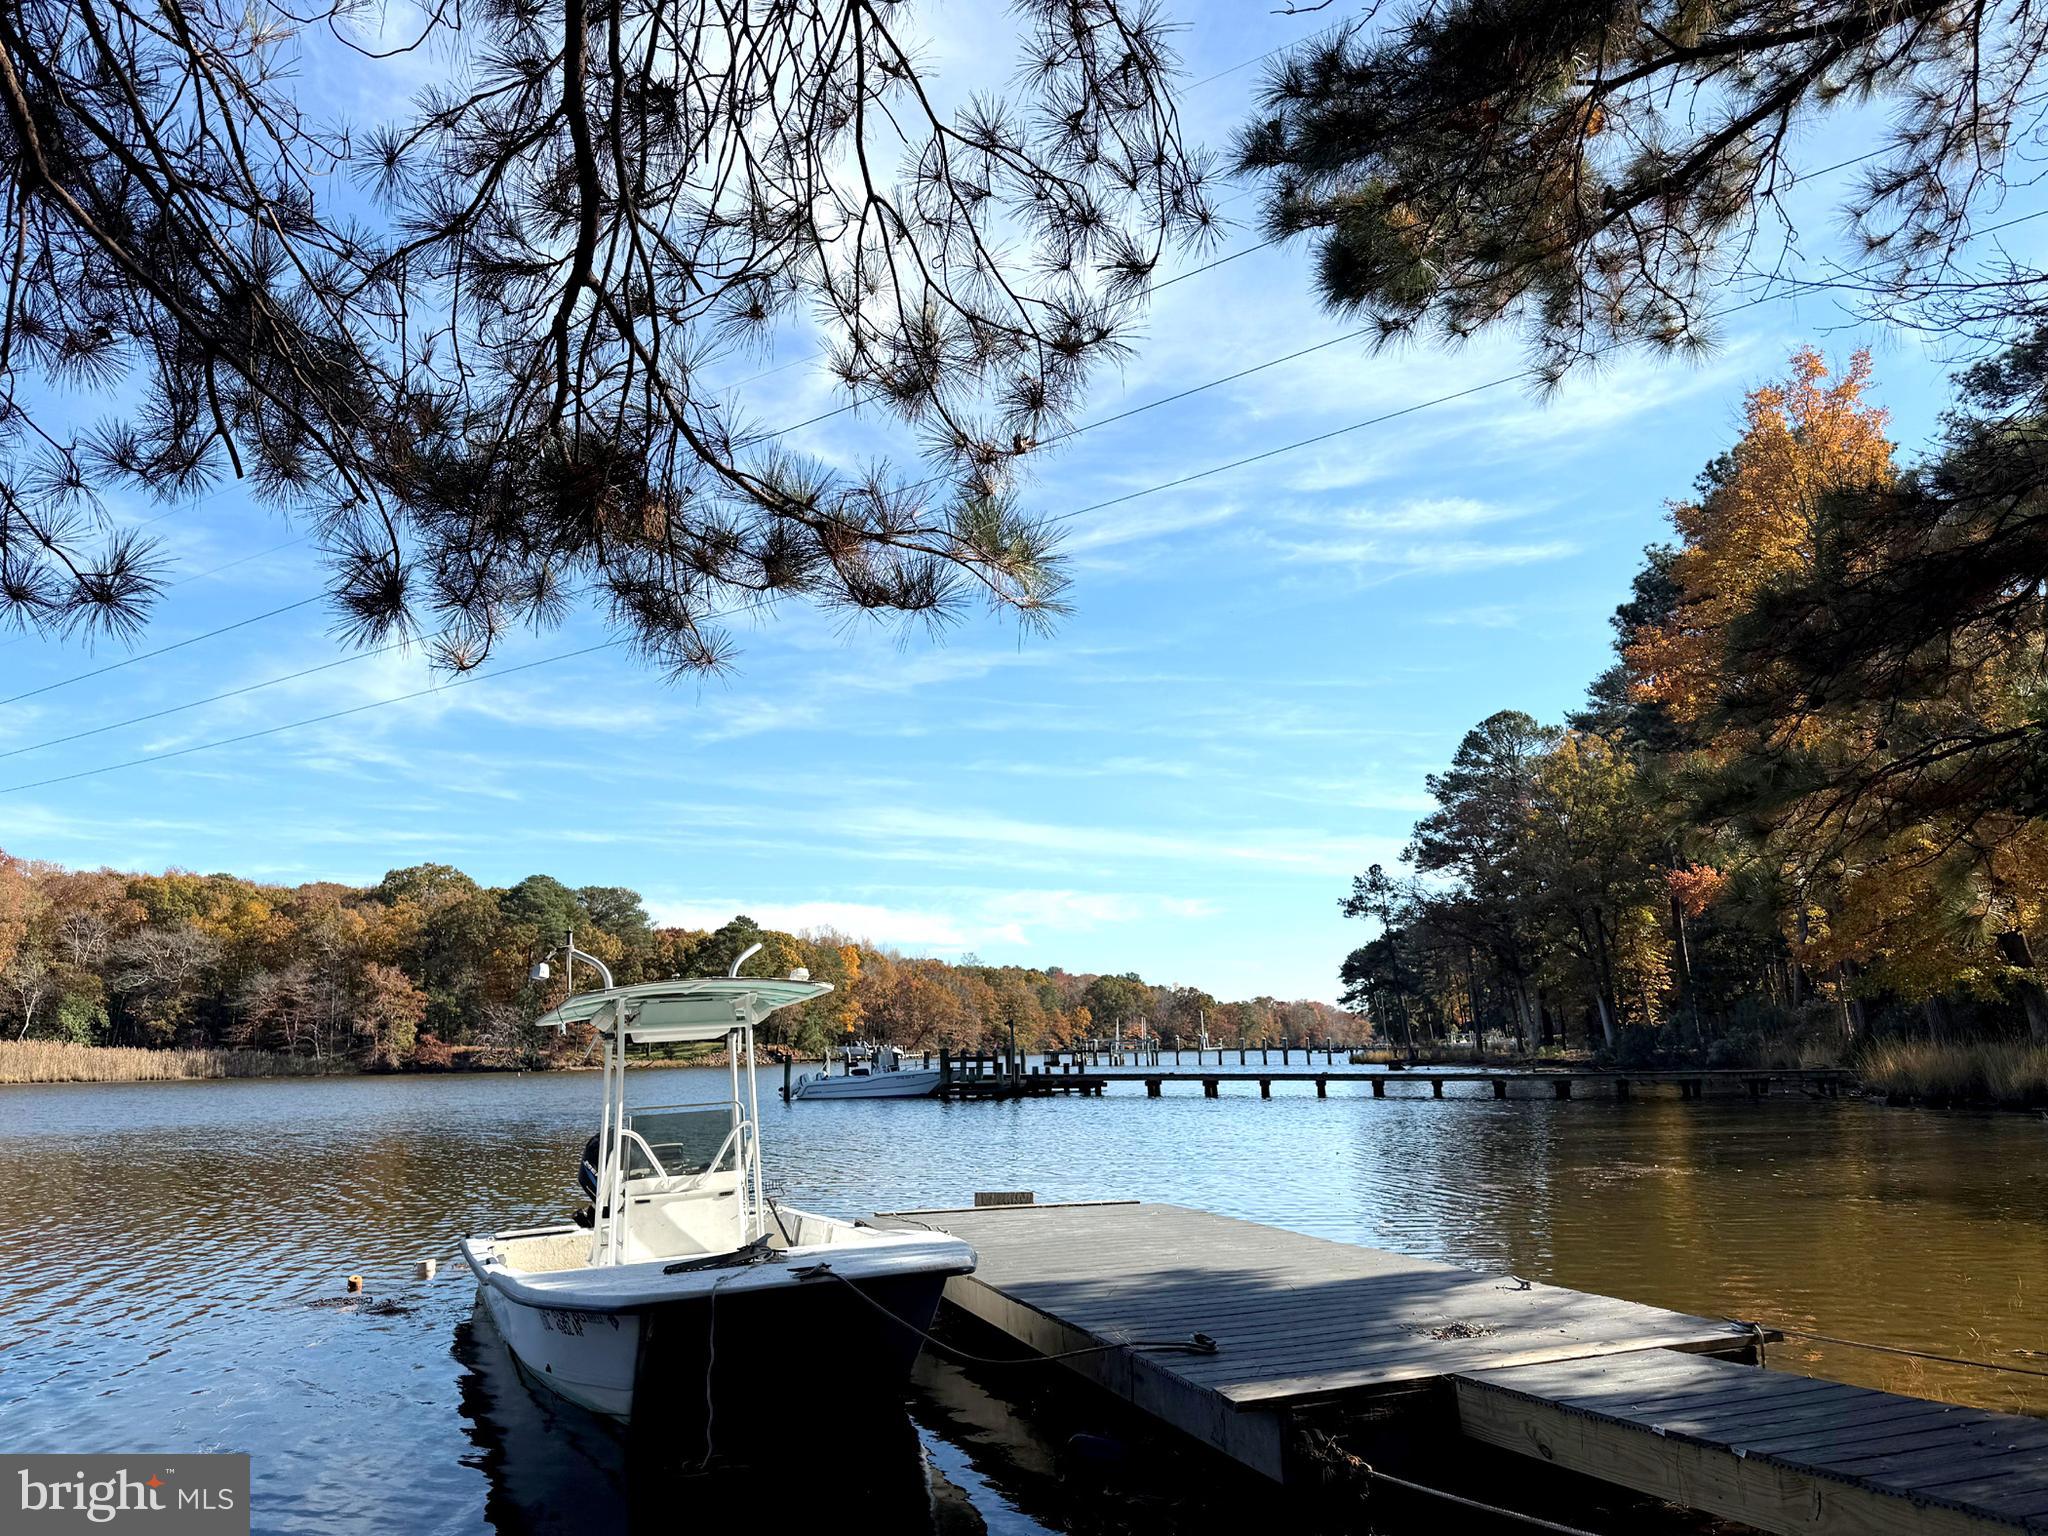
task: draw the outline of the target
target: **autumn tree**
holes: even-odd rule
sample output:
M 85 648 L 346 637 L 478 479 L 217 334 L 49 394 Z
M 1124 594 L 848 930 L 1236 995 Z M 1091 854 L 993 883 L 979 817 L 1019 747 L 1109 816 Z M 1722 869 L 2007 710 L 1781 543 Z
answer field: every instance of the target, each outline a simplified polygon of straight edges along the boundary
M 1710 715 L 1757 684 L 1731 667 L 1730 633 L 1764 591 L 1777 582 L 1810 574 L 1820 558 L 1831 508 L 1841 499 L 1883 491 L 1894 480 L 1886 412 L 1867 403 L 1872 363 L 1862 352 L 1837 376 L 1816 351 L 1795 353 L 1789 378 L 1755 389 L 1745 401 L 1745 429 L 1736 446 L 1702 477 L 1702 496 L 1669 508 L 1680 545 L 1660 571 L 1677 596 L 1666 619 L 1634 633 L 1624 654 L 1638 699 L 1655 704 L 1682 727 L 1700 727 Z
M 442 1039 L 461 1039 L 476 1026 L 480 1011 L 490 1000 L 482 981 L 489 970 L 504 916 L 497 898 L 462 873 L 446 865 L 428 864 L 388 872 L 373 892 L 385 909 L 392 938 L 386 958 L 404 969 L 424 991 L 427 1001 L 423 1027 Z
M 1758 683 L 1730 704 L 1731 724 L 1772 745 L 1771 721 L 1794 714 L 1861 723 L 1862 751 L 1806 764 L 1807 775 L 1829 789 L 1830 827 L 1848 836 L 1905 826 L 1938 810 L 2012 824 L 2037 817 L 2048 803 L 2039 792 L 2044 735 L 2032 702 L 2042 683 L 2042 582 L 2048 578 L 2048 389 L 2048 341 L 2037 338 L 1961 376 L 1962 408 L 1950 416 L 1939 452 L 1886 489 L 1834 499 L 1813 565 L 1762 590 L 1729 638 L 1730 651 Z M 1956 822 L 1960 843 L 1990 846 L 1967 819 Z
M 221 1033 L 223 1042 L 240 1048 L 267 1050 L 322 1059 L 338 1053 L 352 1034 L 349 994 L 341 976 L 310 961 L 300 960 L 277 970 L 260 971 L 243 982 L 232 1017 Z
M 354 1031 L 361 1044 L 360 1057 L 367 1066 L 386 1069 L 398 1068 L 411 1058 L 419 1027 L 426 1014 L 427 996 L 396 968 L 372 962 L 363 967 L 351 997 Z
M 1100 975 L 1090 981 L 1083 996 L 1099 1036 L 1107 1039 L 1118 1024 L 1127 1036 L 1134 1034 L 1133 1026 L 1147 1017 L 1150 1010 L 1150 996 L 1141 979 L 1134 972 L 1121 975 Z
M 940 973 L 939 961 L 904 960 L 888 968 L 884 989 L 867 999 L 864 1012 L 879 1037 L 907 1049 L 955 1048 L 982 1040 L 984 1021 L 969 1019 L 958 997 Z
M 171 1044 L 198 1022 L 221 954 L 218 943 L 193 925 L 148 922 L 124 937 L 112 953 L 109 980 L 126 1014 L 147 1044 Z
M 1785 886 L 1784 909 L 1795 962 L 1834 991 L 1844 1031 L 1855 1031 L 1865 995 L 1883 991 L 1912 1000 L 2009 981 L 2048 1038 L 2048 998 L 2033 970 L 2034 872 L 2043 861 L 2040 825 L 2023 809 L 1999 804 L 2015 765 L 1971 749 L 2030 719 L 2037 652 L 2006 627 L 1956 611 L 1953 626 L 1879 662 L 1864 653 L 1882 636 L 1925 623 L 1926 606 L 1874 610 L 1866 589 L 1894 582 L 1926 538 L 1953 538 L 1956 525 L 1919 499 L 1922 473 L 1896 475 L 1882 412 L 1867 402 L 1868 358 L 1831 382 L 1818 356 L 1798 354 L 1791 379 L 1752 394 L 1744 437 L 1713 472 L 1702 499 L 1673 511 L 1682 543 L 1668 570 L 1680 594 L 1668 621 L 1639 635 L 1625 653 L 1638 697 L 1652 701 L 1691 737 L 1690 771 L 1707 817 L 1739 826 Z M 1982 954 L 1977 929 L 1994 934 L 2004 962 Z M 1857 684 L 1844 658 L 1861 657 L 1867 668 Z M 1902 663 L 1917 652 L 1922 673 L 1916 683 Z M 1859 536 L 1880 526 L 1895 530 L 1892 541 Z M 1912 520 L 1899 516 L 1901 503 L 1918 503 Z M 1864 600 L 1826 601 L 1845 591 Z
M 368 889 L 327 881 L 287 887 L 177 870 L 145 875 L 71 871 L 0 856 L 0 1023 L 10 1035 L 100 1043 L 227 1045 L 385 1069 L 578 1060 L 586 1042 L 532 1032 L 532 1020 L 565 996 L 566 966 L 540 985 L 528 980 L 533 958 L 560 941 L 545 929 L 573 921 L 578 946 L 609 960 L 621 985 L 656 977 L 720 976 L 752 945 L 742 976 L 783 976 L 802 967 L 833 991 L 779 1013 L 762 1031 L 762 1044 L 814 1054 L 860 1037 L 917 1049 L 987 1047 L 1014 1038 L 1025 1051 L 1088 1032 L 1087 994 L 1119 998 L 1125 1019 L 1193 1020 L 1204 1007 L 1226 1011 L 1201 991 L 1150 986 L 1134 973 L 1117 978 L 906 955 L 835 932 L 786 933 L 741 914 L 713 931 L 651 927 L 639 894 L 623 886 L 570 886 L 549 876 L 531 876 L 508 888 L 488 888 L 448 865 L 396 868 Z M 1287 1006 L 1264 998 L 1249 1011 L 1286 1026 Z M 1297 1008 L 1293 1028 L 1323 1030 L 1323 1016 Z M 596 984 L 587 966 L 577 972 L 579 989 Z

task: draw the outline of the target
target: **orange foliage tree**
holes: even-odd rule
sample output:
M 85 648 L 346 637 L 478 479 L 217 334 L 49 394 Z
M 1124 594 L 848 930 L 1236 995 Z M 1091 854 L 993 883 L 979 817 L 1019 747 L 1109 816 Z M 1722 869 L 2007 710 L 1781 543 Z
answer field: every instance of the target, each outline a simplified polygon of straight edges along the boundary
M 1680 594 L 1673 618 L 1641 633 L 1623 651 L 1639 697 L 1662 705 L 1673 719 L 1692 726 L 1704 722 L 1742 679 L 1728 675 L 1728 632 L 1772 581 L 1817 559 L 1826 503 L 1840 494 L 1888 485 L 1895 477 L 1885 411 L 1864 403 L 1873 371 L 1868 353 L 1858 352 L 1845 372 L 1834 376 L 1818 352 L 1804 348 L 1793 356 L 1790 378 L 1755 389 L 1745 401 L 1746 428 L 1738 444 L 1707 473 L 1705 491 L 1697 501 L 1672 503 L 1669 512 L 1682 544 L 1668 571 Z

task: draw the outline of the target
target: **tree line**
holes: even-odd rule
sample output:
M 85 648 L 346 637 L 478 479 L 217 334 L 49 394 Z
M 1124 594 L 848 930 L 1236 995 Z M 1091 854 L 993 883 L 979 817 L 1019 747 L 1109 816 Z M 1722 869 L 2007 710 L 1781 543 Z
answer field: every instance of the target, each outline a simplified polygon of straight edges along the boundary
M 1134 974 L 1102 975 L 910 956 L 833 932 L 782 933 L 740 915 L 714 931 L 655 926 L 634 890 L 607 886 L 571 887 L 542 874 L 496 889 L 439 863 L 392 870 L 376 886 L 261 884 L 230 875 L 73 870 L 0 856 L 0 1038 L 143 1046 L 217 1046 L 266 1050 L 386 1069 L 543 1063 L 550 1052 L 580 1054 L 583 1045 L 529 1026 L 564 995 L 563 967 L 545 984 L 529 980 L 530 969 L 573 928 L 577 946 L 605 961 L 621 985 L 673 976 L 720 975 L 752 944 L 762 944 L 744 974 L 780 975 L 802 966 L 834 992 L 775 1016 L 762 1033 L 768 1044 L 813 1054 L 854 1039 L 878 1039 L 909 1049 L 966 1048 L 1015 1041 L 1027 1051 L 1121 1031 L 1194 1042 L 1202 1032 L 1232 1044 L 1355 1037 L 1358 1024 L 1327 1004 L 1262 998 L 1224 1003 L 1197 988 L 1148 984 Z
M 1580 709 L 1555 724 L 1509 709 L 1480 722 L 1427 786 L 1437 805 L 1416 824 L 1399 872 L 1376 866 L 1355 880 L 1342 908 L 1379 928 L 1341 967 L 1346 1000 L 1398 1039 L 1430 1039 L 1477 1026 L 1532 1044 L 1580 1041 L 1627 1059 L 1683 1051 L 1729 1060 L 1836 1053 L 1874 1038 L 2048 1040 L 2048 997 L 2038 961 L 2048 930 L 2048 389 L 2048 329 L 1964 371 L 1936 444 L 1906 463 L 1871 398 L 1872 364 L 1863 353 L 1836 370 L 1810 349 L 1795 354 L 1787 377 L 1748 394 L 1742 435 L 1670 510 L 1675 539 L 1652 547 L 1613 623 L 1616 655 Z

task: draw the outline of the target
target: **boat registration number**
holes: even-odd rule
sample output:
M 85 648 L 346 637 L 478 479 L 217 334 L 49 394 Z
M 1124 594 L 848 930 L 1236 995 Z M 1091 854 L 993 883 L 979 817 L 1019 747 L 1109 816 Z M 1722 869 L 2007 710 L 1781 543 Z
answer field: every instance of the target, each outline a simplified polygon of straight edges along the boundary
M 607 1324 L 616 1332 L 620 1322 L 615 1314 L 586 1312 L 578 1310 L 540 1309 L 544 1327 L 550 1331 L 568 1335 L 582 1336 L 587 1325 Z

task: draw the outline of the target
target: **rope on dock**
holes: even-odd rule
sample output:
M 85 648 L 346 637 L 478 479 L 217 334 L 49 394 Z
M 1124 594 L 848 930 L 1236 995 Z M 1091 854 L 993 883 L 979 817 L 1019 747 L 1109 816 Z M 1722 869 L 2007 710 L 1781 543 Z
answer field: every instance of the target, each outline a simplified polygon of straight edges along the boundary
M 820 1276 L 842 1282 L 860 1299 L 900 1327 L 919 1336 L 929 1346 L 961 1364 L 994 1367 L 1043 1364 L 1122 1349 L 1172 1351 L 1215 1356 L 1221 1348 L 1211 1336 L 1198 1332 L 1178 1340 L 1129 1340 L 1112 1342 L 1054 1353 L 1005 1358 L 979 1356 L 956 1348 L 897 1314 L 861 1289 L 856 1282 L 832 1270 L 826 1263 L 790 1271 L 803 1280 Z
M 1310 1452 L 1326 1461 L 1338 1463 L 1347 1471 L 1370 1482 L 1382 1484 L 1486 1514 L 1495 1518 L 1515 1522 L 1560 1536 L 1600 1536 L 1596 1532 L 1455 1493 L 1380 1470 L 1361 1457 L 1345 1449 L 1330 1435 L 1312 1432 L 1308 1441 Z
M 1930 1352 L 1905 1347 L 1851 1339 L 1802 1329 L 1778 1322 L 1762 1324 L 1742 1319 L 1729 1318 L 1731 1322 L 1753 1329 L 1766 1328 L 1793 1338 L 1939 1363 L 1969 1367 L 1991 1372 L 2048 1378 L 2048 1369 Z
M 1386 1473 L 1360 1460 L 1358 1470 L 1366 1479 L 1484 1513 L 1496 1518 L 1518 1522 L 1534 1529 L 1557 1533 L 1561 1536 L 1599 1536 L 1596 1532 L 1482 1501 Z
M 1121 1349 L 1175 1350 L 1208 1355 L 1220 1352 L 1216 1340 L 1199 1331 L 1182 1340 L 1121 1341 L 1060 1352 L 1008 1359 L 976 1356 L 948 1344 L 894 1312 L 859 1288 L 855 1282 L 822 1264 L 791 1272 L 806 1278 L 821 1276 L 840 1281 L 878 1312 L 959 1363 L 981 1366 L 1009 1366 L 1047 1363 Z M 1365 1478 L 1561 1536 L 1601 1536 L 1596 1532 L 1513 1510 L 1386 1473 L 1330 1442 L 1326 1453 L 1340 1457 L 1354 1472 Z

